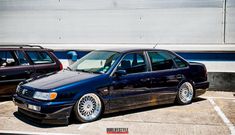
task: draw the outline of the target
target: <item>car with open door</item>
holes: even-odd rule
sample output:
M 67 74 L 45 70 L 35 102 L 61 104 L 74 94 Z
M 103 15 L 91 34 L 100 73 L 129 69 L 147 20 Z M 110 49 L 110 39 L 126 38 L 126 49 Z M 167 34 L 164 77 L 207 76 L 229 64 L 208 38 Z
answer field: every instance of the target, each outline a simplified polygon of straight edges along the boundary
M 14 94 L 17 86 L 20 82 L 30 78 L 39 76 L 40 75 L 61 70 L 62 70 L 62 66 L 60 62 L 53 53 L 53 50 L 49 49 L 46 49 L 40 46 L 22 45 L 0 45 L 0 97 L 6 96 L 10 96 Z
M 112 49 L 110 50 L 97 50 L 89 53 L 67 68 L 62 71 L 57 72 L 50 75 L 45 75 L 38 78 L 27 80 L 19 85 L 13 98 L 14 103 L 18 106 L 18 111 L 29 118 L 38 122 L 60 124 L 69 124 L 69 116 L 73 116 L 78 120 L 82 122 L 90 122 L 98 119 L 102 114 L 143 107 L 169 103 L 188 104 L 192 102 L 192 99 L 204 93 L 209 86 L 209 82 L 207 80 L 207 72 L 206 68 L 203 64 L 194 62 L 188 62 L 173 52 L 167 50 L 153 49 Z

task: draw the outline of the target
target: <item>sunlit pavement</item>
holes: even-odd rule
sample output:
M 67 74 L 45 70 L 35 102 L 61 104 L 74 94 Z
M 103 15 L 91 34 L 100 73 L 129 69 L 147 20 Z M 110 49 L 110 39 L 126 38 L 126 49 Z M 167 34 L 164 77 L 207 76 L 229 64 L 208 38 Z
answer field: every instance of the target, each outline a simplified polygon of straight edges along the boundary
M 235 99 L 234 92 L 215 92 L 209 91 L 196 100 L 191 104 L 183 106 L 173 104 L 161 106 L 151 107 L 140 109 L 116 113 L 112 114 L 104 115 L 101 119 L 94 122 L 88 123 L 83 124 L 72 120 L 72 122 L 67 126 L 58 126 L 38 125 L 23 117 L 16 112 L 17 109 L 11 101 L 4 101 L 0 102 L 0 133 L 41 134 L 90 134 L 107 134 L 106 131 L 107 128 L 128 128 L 128 134 L 159 134 L 164 135 L 164 134 L 197 135 L 201 134 L 202 135 L 226 135 L 235 134 L 235 128 L 234 130 L 235 120 Z

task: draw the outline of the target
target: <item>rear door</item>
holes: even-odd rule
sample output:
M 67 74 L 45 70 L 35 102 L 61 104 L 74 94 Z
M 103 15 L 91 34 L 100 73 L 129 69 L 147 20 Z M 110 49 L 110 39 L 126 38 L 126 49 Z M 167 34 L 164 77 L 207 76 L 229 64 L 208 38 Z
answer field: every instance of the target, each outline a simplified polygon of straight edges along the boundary
M 10 95 L 15 93 L 16 87 L 20 82 L 25 80 L 26 79 L 30 78 L 31 75 L 34 71 L 34 69 L 32 65 L 30 65 L 23 52 L 19 50 L 15 51 L 0 51 L 0 96 L 5 95 Z
M 35 76 L 48 73 L 56 71 L 58 71 L 58 66 L 54 60 L 53 59 L 48 52 L 44 51 L 25 51 L 25 52 L 33 64 L 34 66 L 35 72 Z
M 155 100 L 152 101 L 154 101 L 158 103 L 158 104 L 163 103 L 173 102 L 177 93 L 179 83 L 184 79 L 184 69 L 178 69 L 175 62 L 172 58 L 172 55 L 167 51 L 149 51 L 148 54 L 150 61 L 152 69 L 151 80 L 151 87 Z

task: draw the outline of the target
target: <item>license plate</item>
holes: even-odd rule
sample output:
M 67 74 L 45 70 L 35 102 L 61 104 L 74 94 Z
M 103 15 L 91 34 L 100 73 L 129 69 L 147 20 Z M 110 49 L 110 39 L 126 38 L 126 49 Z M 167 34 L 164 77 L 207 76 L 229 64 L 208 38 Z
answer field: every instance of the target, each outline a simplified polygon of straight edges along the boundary
M 40 111 L 41 109 L 41 107 L 39 106 L 29 104 L 28 103 L 27 108 L 35 111 Z

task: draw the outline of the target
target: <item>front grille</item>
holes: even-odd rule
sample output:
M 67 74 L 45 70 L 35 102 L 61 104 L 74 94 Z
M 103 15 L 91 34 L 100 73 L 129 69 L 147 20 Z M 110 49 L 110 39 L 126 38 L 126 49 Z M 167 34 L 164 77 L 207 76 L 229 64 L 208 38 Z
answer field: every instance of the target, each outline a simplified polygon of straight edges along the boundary
M 28 98 L 32 98 L 34 93 L 34 91 L 29 89 L 21 88 L 19 88 L 19 90 L 17 92 L 18 95 L 22 97 Z

